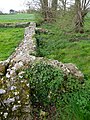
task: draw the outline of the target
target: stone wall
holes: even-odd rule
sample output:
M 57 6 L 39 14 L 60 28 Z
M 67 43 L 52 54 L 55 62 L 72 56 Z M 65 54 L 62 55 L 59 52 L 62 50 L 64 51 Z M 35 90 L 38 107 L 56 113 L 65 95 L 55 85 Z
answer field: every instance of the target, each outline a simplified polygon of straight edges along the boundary
M 30 23 L 29 27 L 25 28 L 25 30 L 24 39 L 16 49 L 15 53 L 14 53 L 5 61 L 0 62 L 0 75 L 2 76 L 0 80 L 0 114 L 0 120 L 6 119 L 7 120 L 31 120 L 30 112 L 31 112 L 30 102 L 29 93 L 30 92 L 29 83 L 27 80 L 23 79 L 24 70 L 23 72 L 23 70 L 27 68 L 29 63 L 30 63 L 35 60 L 35 56 L 30 55 L 34 52 L 35 52 L 35 44 L 33 38 L 32 38 L 35 33 L 35 25 L 34 23 Z M 6 76 L 3 76 L 4 75 Z
M 16 28 L 18 27 L 21 28 L 19 27 L 23 28 L 28 27 L 30 23 L 31 22 L 25 22 L 21 23 L 0 23 L 0 27 L 5 28 L 14 28 L 15 27 Z
M 5 120 L 3 119 L 10 120 L 30 120 L 32 119 L 30 114 L 31 112 L 30 95 L 30 90 L 29 83 L 25 78 L 24 80 L 23 76 L 25 73 L 24 69 L 28 68 L 28 65 L 36 62 L 39 61 L 47 62 L 47 64 L 54 65 L 52 66 L 57 67 L 63 70 L 65 75 L 71 74 L 78 78 L 79 80 L 83 80 L 84 78 L 83 74 L 79 71 L 77 67 L 71 63 L 65 64 L 56 60 L 45 59 L 41 57 L 36 57 L 32 55 L 35 54 L 36 50 L 36 45 L 35 40 L 33 37 L 34 33 L 35 35 L 35 30 L 36 24 L 34 23 L 30 23 L 29 27 L 26 27 L 25 30 L 24 38 L 22 42 L 20 44 L 16 49 L 14 53 L 5 61 L 1 61 L 0 64 L 0 101 L 0 120 Z

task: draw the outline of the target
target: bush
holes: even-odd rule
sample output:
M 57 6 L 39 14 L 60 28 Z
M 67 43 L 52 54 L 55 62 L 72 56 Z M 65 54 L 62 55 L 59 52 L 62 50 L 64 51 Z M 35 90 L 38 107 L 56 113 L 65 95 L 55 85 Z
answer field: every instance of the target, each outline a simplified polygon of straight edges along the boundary
M 64 78 L 62 71 L 58 70 L 59 69 L 54 69 L 51 65 L 40 63 L 40 64 L 38 63 L 35 65 L 31 68 L 30 67 L 29 72 L 30 84 L 31 98 L 32 104 L 35 105 L 35 103 L 42 104 L 42 106 L 47 107 L 50 103 L 51 105 L 53 101 L 53 104 L 56 100 L 55 101 L 57 93 L 62 86 L 62 84 L 61 84 Z
M 37 63 L 35 64 L 27 70 L 27 78 L 29 78 L 30 84 L 30 99 L 33 107 L 37 108 L 37 111 L 44 110 L 50 112 L 47 114 L 52 114 L 53 110 L 55 113 L 52 117 L 52 119 L 50 116 L 50 120 L 85 120 L 89 119 L 90 113 L 90 104 L 89 100 L 90 96 L 90 92 L 88 87 L 86 87 L 85 83 L 83 84 L 80 83 L 79 80 L 76 79 L 70 75 L 66 77 L 64 75 L 62 71 L 47 64 L 40 62 L 42 63 Z M 54 110 L 50 109 L 53 105 Z M 47 118 L 48 120 L 48 117 Z

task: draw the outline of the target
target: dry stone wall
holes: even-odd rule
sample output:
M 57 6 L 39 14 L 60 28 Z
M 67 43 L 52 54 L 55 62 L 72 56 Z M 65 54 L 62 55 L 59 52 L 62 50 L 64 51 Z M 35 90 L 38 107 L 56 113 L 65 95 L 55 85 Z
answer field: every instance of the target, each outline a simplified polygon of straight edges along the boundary
M 0 27 L 7 28 L 14 28 L 15 27 L 16 28 L 18 27 L 21 28 L 19 27 L 23 28 L 28 27 L 30 23 L 31 22 L 26 22 L 22 23 L 0 23 Z
M 0 116 L 0 120 L 6 119 L 7 120 L 31 120 L 30 111 L 31 113 L 30 101 L 29 94 L 30 90 L 28 81 L 22 78 L 24 73 L 23 69 L 26 69 L 28 64 L 34 61 L 35 60 L 35 56 L 30 55 L 35 52 L 35 44 L 33 38 L 32 38 L 35 33 L 35 27 L 36 27 L 35 23 L 30 23 L 29 27 L 26 27 L 25 30 L 24 39 L 21 43 L 16 49 L 14 53 L 5 61 L 0 62 L 0 76 L 5 75 L 5 77 L 1 77 L 0 82 Z M 6 72 L 6 76 L 5 74 Z
M 34 23 L 30 23 L 29 27 L 26 27 L 25 30 L 24 39 L 16 49 L 14 53 L 5 61 L 1 61 L 0 64 L 0 77 L 1 75 L 0 82 L 0 120 L 5 120 L 3 119 L 10 120 L 30 120 L 32 119 L 30 113 L 31 113 L 30 98 L 29 92 L 30 92 L 29 82 L 25 79 L 24 80 L 23 76 L 25 73 L 24 69 L 28 68 L 28 65 L 36 62 L 39 61 L 47 62 L 47 64 L 54 65 L 52 66 L 57 67 L 63 70 L 65 75 L 71 74 L 78 78 L 78 79 L 82 80 L 84 77 L 82 73 L 80 72 L 76 66 L 70 63 L 68 64 L 63 64 L 63 63 L 56 60 L 47 60 L 43 58 L 39 57 L 36 57 L 32 55 L 35 54 L 36 50 L 36 46 L 35 41 L 33 37 L 33 36 L 35 33 L 36 24 Z

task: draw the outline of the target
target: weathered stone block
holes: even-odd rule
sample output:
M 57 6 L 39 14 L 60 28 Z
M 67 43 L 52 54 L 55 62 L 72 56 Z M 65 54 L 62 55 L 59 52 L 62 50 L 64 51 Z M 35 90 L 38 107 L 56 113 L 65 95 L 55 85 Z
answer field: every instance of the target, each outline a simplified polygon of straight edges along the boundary
M 6 70 L 6 66 L 1 64 L 0 65 L 0 76 L 6 75 L 5 74 Z

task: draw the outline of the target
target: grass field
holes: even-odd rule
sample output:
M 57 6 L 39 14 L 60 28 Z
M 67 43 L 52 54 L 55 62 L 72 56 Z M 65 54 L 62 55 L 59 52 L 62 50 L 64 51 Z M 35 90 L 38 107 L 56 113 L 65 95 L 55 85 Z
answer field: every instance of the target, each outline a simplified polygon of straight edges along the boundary
M 4 15 L 0 15 L 0 23 L 8 23 L 8 22 L 12 23 L 13 21 L 13 23 L 18 22 L 26 22 L 30 21 L 28 22 L 35 20 L 35 15 L 33 14 L 25 14 L 21 13 L 23 14 L 10 14 Z
M 24 34 L 24 29 L 22 28 L 0 28 L 0 60 L 4 60 L 8 58 L 15 49 L 16 47 L 20 42 L 23 38 Z
M 24 34 L 24 28 L 0 28 L 0 60 L 4 60 L 8 58 L 15 49 L 16 45 L 17 47 L 18 45 L 23 38 Z M 10 15 L 0 15 L 0 23 L 12 23 L 25 22 L 36 21 L 35 15 L 33 14 L 14 14 Z

